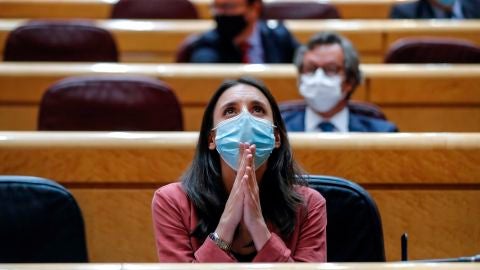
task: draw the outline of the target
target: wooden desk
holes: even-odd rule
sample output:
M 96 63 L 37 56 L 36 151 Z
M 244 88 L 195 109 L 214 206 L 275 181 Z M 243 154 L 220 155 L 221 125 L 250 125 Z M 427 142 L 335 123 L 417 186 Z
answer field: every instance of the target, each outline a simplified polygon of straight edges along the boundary
M 402 37 L 413 36 L 430 36 L 464 38 L 480 45 L 480 20 L 394 20 L 316 20 L 312 21 L 302 20 L 285 21 L 286 25 L 302 44 L 317 32 L 324 31 L 336 31 L 342 33 L 351 40 L 359 52 L 363 63 L 378 63 L 383 61 L 383 56 L 390 44 Z M 189 35 L 206 31 L 214 26 L 213 21 L 207 20 L 174 21 L 162 20 L 96 20 L 95 24 L 112 32 L 118 44 L 122 62 L 173 62 L 178 45 Z M 4 44 L 8 33 L 17 27 L 25 23 L 25 20 L 17 19 L 10 20 L 0 20 L 0 53 L 2 53 Z M 270 22 L 275 25 L 275 20 Z
M 79 18 L 106 19 L 110 18 L 112 7 L 119 0 L 65 0 L 61 1 L 49 0 L 0 0 L 0 17 L 7 18 Z M 336 6 L 340 13 L 343 19 L 379 19 L 388 18 L 392 4 L 404 2 L 406 0 L 330 0 L 329 2 Z M 205 19 L 212 18 L 209 7 L 213 0 L 191 0 L 197 8 L 200 18 Z M 280 2 L 283 0 L 266 0 L 263 2 Z
M 0 63 L 0 130 L 36 130 L 38 108 L 42 95 L 51 84 L 58 80 L 69 76 L 84 75 L 111 75 L 140 74 L 155 77 L 166 81 L 174 90 L 181 103 L 184 115 L 185 130 L 192 131 L 199 130 L 204 108 L 213 93 L 225 78 L 236 78 L 246 75 L 261 78 L 269 87 L 278 102 L 301 98 L 297 89 L 297 75 L 293 65 L 210 65 L 172 64 L 157 65 L 151 64 L 116 64 L 26 63 L 5 63 Z M 464 132 L 480 132 L 480 65 L 387 65 L 365 64 L 360 67 L 365 76 L 365 83 L 355 92 L 354 99 L 373 102 L 382 107 L 389 119 L 397 123 L 401 130 L 410 132 L 414 131 L 433 132 L 447 131 Z
M 312 263 L 306 264 L 302 263 L 294 264 L 278 263 L 272 264 L 228 264 L 224 263 L 206 264 L 178 264 L 144 263 L 140 264 L 136 263 L 119 263 L 97 264 L 92 263 L 84 264 L 0 264 L 1 268 L 7 270 L 49 270 L 53 269 L 58 270 L 221 270 L 225 269 L 238 270 L 260 269 L 271 270 L 311 270 L 315 269 L 322 270 L 342 269 L 349 270 L 380 270 L 389 269 L 422 270 L 476 270 L 480 269 L 480 265 L 473 263 L 415 263 L 411 262 L 405 263 L 398 262 L 396 263 L 326 263 L 322 264 L 316 263 Z
M 335 175 L 355 181 L 368 189 L 377 202 L 382 218 L 388 260 L 400 260 L 400 236 L 404 231 L 409 233 L 409 253 L 411 259 L 419 259 L 463 256 L 478 253 L 480 222 L 480 133 L 466 134 L 433 133 L 367 134 L 336 134 L 290 133 L 289 136 L 296 160 L 310 173 Z M 176 181 L 191 161 L 197 139 L 197 133 L 96 133 L 0 132 L 0 174 L 15 174 L 40 176 L 56 180 L 71 189 L 82 209 L 86 224 L 89 251 L 92 262 L 156 262 L 150 207 L 153 191 L 159 186 Z

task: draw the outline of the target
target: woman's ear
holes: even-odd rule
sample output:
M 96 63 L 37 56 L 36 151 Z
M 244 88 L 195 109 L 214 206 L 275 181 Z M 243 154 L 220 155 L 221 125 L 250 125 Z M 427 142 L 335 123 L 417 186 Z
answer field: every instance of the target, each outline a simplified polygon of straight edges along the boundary
M 215 150 L 216 148 L 216 146 L 214 138 L 215 133 L 212 130 L 209 134 L 208 141 L 208 148 L 211 150 Z
M 275 142 L 275 148 L 279 148 L 281 145 L 281 140 L 280 135 L 277 129 L 276 128 L 274 132 Z

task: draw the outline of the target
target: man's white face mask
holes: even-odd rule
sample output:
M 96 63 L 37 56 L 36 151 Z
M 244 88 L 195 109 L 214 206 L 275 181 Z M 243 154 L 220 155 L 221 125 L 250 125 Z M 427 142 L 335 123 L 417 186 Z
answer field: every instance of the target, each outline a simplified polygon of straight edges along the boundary
M 300 75 L 300 83 L 299 87 L 300 93 L 304 98 L 307 104 L 314 110 L 318 112 L 328 112 L 344 98 L 341 87 L 342 82 L 342 78 L 340 75 L 328 76 L 325 74 L 322 68 L 318 68 L 314 73 L 304 74 Z

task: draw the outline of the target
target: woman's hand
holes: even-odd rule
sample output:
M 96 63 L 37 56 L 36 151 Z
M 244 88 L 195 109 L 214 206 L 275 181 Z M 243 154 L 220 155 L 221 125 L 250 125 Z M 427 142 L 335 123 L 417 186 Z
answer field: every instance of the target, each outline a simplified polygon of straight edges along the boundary
M 248 180 L 246 173 L 247 164 L 252 164 L 253 156 L 248 143 L 240 143 L 239 150 L 240 162 L 233 186 L 231 190 L 219 223 L 215 231 L 221 239 L 229 243 L 232 243 L 235 231 L 242 219 L 244 212 L 244 192 L 242 183 Z
M 254 161 L 253 158 L 245 160 L 247 161 L 244 178 L 247 181 L 242 181 L 242 189 L 244 194 L 243 207 L 243 220 L 253 240 L 256 250 L 259 251 L 269 239 L 271 235 L 267 227 L 262 213 L 259 194 L 259 187 L 256 178 Z M 252 157 L 255 155 L 255 145 L 250 145 L 248 150 L 250 150 Z

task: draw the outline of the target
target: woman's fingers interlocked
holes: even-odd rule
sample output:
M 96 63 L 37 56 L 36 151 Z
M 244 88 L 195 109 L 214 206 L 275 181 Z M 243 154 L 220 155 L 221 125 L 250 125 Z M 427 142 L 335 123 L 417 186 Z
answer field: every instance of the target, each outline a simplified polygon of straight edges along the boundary
M 246 181 L 242 183 L 243 193 L 244 191 L 243 221 L 252 238 L 257 250 L 260 250 L 269 238 L 270 234 L 267 227 L 262 213 L 260 200 L 258 183 L 257 183 L 255 171 L 256 172 L 254 160 L 248 160 L 248 164 L 245 170 Z M 248 149 L 254 157 L 256 149 L 255 145 L 251 145 Z

